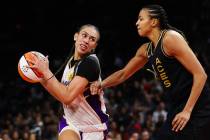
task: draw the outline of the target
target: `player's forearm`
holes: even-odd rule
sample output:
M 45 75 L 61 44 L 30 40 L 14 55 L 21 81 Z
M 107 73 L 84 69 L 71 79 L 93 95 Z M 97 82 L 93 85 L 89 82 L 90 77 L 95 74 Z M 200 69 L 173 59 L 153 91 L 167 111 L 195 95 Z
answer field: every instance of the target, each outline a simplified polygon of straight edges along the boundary
M 66 86 L 62 84 L 57 80 L 55 76 L 54 75 L 51 79 L 51 76 L 54 74 L 50 71 L 49 71 L 44 74 L 44 79 L 41 83 L 46 90 L 54 97 L 59 101 L 65 104 L 70 103 L 74 98 L 74 94 L 67 94 L 71 91 L 68 91 L 67 86 Z
M 192 112 L 193 109 L 202 91 L 204 86 L 207 79 L 207 77 L 206 73 L 202 73 L 204 74 L 200 74 L 194 75 L 193 80 L 193 84 L 190 96 L 184 108 L 185 111 Z
M 125 76 L 123 71 L 121 70 L 120 70 L 116 72 L 107 77 L 106 79 L 102 81 L 101 86 L 103 88 L 105 88 L 115 86 L 121 83 L 126 80 L 126 76 Z

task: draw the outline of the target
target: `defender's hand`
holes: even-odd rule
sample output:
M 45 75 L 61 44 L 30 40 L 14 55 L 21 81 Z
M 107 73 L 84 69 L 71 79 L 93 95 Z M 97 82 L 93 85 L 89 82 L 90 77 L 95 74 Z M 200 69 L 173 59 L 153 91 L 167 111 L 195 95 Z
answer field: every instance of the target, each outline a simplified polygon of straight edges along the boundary
M 102 91 L 101 82 L 97 81 L 96 81 L 94 82 L 90 85 L 90 87 L 91 95 L 95 95 L 101 92 Z
M 175 117 L 172 122 L 172 131 L 178 132 L 179 131 L 183 130 L 183 129 L 186 125 L 190 118 L 191 114 L 191 112 L 183 111 L 179 113 L 175 116 Z

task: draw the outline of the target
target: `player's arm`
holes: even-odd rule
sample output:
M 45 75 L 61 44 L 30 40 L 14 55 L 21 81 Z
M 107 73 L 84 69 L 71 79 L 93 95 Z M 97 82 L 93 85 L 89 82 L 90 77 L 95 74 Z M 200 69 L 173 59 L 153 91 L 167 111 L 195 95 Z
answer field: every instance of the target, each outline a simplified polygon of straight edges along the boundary
M 63 103 L 66 104 L 68 104 L 72 102 L 75 98 L 77 96 L 83 93 L 88 83 L 88 80 L 85 78 L 81 76 L 74 76 L 74 77 L 69 85 L 67 86 L 59 82 L 50 70 L 49 68 L 49 64 L 48 57 L 43 58 L 45 59 L 34 58 L 36 59 L 30 61 L 34 65 L 30 67 L 36 69 L 43 74 L 43 80 L 40 81 L 40 82 L 47 91 L 58 100 Z
M 168 55 L 174 56 L 177 60 L 181 62 L 181 63 L 193 76 L 193 83 L 192 87 L 191 94 L 187 103 L 184 109 L 185 110 L 191 112 L 202 90 L 206 81 L 207 77 L 207 76 L 202 66 L 193 52 L 190 48 L 187 43 L 181 35 L 176 32 L 172 31 L 171 31 L 167 34 L 169 34 L 166 39 L 165 37 L 164 46 L 166 47 L 166 51 L 170 54 Z
M 178 122 L 187 122 L 189 119 L 191 113 L 200 95 L 206 81 L 207 77 L 207 76 L 203 68 L 193 52 L 188 45 L 184 38 L 178 33 L 174 31 L 170 31 L 166 33 L 166 37 L 164 39 L 164 49 L 169 56 L 173 56 L 193 75 L 193 83 L 191 91 L 191 93 L 185 106 L 183 110 L 186 114 L 183 114 L 175 118 L 173 122 L 174 129 L 179 127 L 178 125 Z M 184 129 L 182 128 L 186 125 L 184 123 L 184 126 L 180 126 L 180 129 Z M 188 113 L 189 113 L 188 116 L 184 116 Z M 177 121 L 177 125 L 176 123 Z
M 132 58 L 124 68 L 115 72 L 109 76 L 104 80 L 102 81 L 101 86 L 103 88 L 114 86 L 119 84 L 125 81 L 126 80 L 137 71 L 145 65 L 147 61 L 147 57 L 146 52 L 147 44 L 143 44 L 137 51 L 136 55 Z
M 89 81 L 92 81 L 97 80 L 100 72 L 99 66 L 97 62 L 95 57 L 90 56 L 80 61 L 82 62 L 78 64 L 77 69 L 77 70 L 74 77 L 68 85 L 69 86 L 66 86 L 62 84 L 54 77 L 51 79 L 44 82 L 42 82 L 42 84 L 49 92 L 52 95 L 56 98 L 63 103 L 68 104 L 72 102 L 77 96 L 81 95 L 85 91 Z M 52 74 L 48 68 L 48 71 L 44 71 L 44 79 L 46 79 Z
M 86 87 L 88 84 L 88 80 L 86 78 L 79 76 L 74 76 L 74 77 L 69 85 L 67 86 L 64 85 L 57 80 L 56 77 L 51 78 L 51 79 L 46 81 L 42 81 L 41 83 L 48 92 L 58 100 L 63 103 L 66 104 L 70 104 L 76 97 L 84 92 Z M 45 77 L 49 77 L 49 76 L 53 74 L 49 71 L 45 73 Z M 46 79 L 48 78 L 44 78 Z

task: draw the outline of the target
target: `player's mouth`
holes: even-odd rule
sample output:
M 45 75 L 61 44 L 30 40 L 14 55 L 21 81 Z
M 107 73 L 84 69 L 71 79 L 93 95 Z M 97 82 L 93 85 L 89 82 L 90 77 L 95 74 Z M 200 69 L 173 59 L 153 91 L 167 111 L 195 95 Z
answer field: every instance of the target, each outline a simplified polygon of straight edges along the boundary
M 88 46 L 83 44 L 80 44 L 80 47 L 82 51 L 83 51 L 87 50 Z

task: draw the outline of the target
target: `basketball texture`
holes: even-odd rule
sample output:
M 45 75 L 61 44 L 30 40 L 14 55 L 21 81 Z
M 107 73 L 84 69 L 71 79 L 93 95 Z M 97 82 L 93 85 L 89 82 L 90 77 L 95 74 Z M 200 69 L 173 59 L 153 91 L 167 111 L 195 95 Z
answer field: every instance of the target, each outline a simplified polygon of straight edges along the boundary
M 43 77 L 42 73 L 41 73 L 35 69 L 31 68 L 28 67 L 34 65 L 29 61 L 32 60 L 32 61 L 36 58 L 34 57 L 44 58 L 44 55 L 39 52 L 35 51 L 31 51 L 26 53 L 22 56 L 21 57 L 18 63 L 18 72 L 21 78 L 26 81 L 30 83 L 36 83 L 40 81 L 40 77 L 41 78 Z

